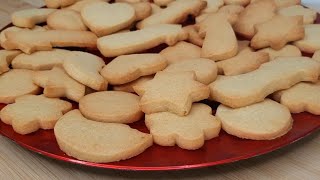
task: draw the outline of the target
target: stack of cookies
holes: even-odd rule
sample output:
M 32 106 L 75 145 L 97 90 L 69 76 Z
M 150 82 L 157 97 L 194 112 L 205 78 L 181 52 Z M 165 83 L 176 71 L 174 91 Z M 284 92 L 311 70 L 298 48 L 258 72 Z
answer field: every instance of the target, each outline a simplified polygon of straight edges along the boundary
M 0 45 L 5 50 L 0 51 L 0 103 L 8 104 L 0 111 L 1 121 L 12 126 L 15 132 L 25 135 L 41 129 L 53 129 L 58 144 L 62 151 L 75 158 L 86 161 L 103 163 L 124 160 L 140 154 L 154 143 L 163 146 L 178 146 L 183 149 L 194 150 L 201 148 L 207 140 L 218 137 L 221 129 L 240 138 L 255 140 L 271 140 L 282 136 L 292 129 L 293 120 L 291 114 L 306 111 L 320 116 L 320 62 L 320 25 L 313 24 L 317 17 L 317 13 L 300 5 L 300 0 L 119 0 L 111 3 L 107 0 L 61 0 L 57 1 L 45 0 L 47 8 L 22 10 L 12 14 L 12 22 L 14 26 L 4 29 L 0 34 Z M 128 124 L 143 120 L 150 133 L 142 132 L 132 128 Z M 212 108 L 203 101 L 207 99 L 220 103 L 214 117 Z M 303 57 L 301 52 L 314 53 L 313 58 Z M 74 110 L 72 104 L 77 103 L 79 108 Z

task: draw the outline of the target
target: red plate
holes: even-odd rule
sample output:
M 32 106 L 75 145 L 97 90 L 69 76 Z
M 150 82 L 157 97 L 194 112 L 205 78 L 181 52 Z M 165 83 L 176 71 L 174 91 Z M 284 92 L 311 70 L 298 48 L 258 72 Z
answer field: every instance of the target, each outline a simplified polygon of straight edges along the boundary
M 184 150 L 178 147 L 165 147 L 154 145 L 141 154 L 128 160 L 111 163 L 94 163 L 77 160 L 67 155 L 59 149 L 54 135 L 53 130 L 40 130 L 34 133 L 26 135 L 21 135 L 14 132 L 11 126 L 7 125 L 0 121 L 0 134 L 7 137 L 22 146 L 30 150 L 55 159 L 78 164 L 94 167 L 113 169 L 130 170 L 172 170 L 197 168 L 211 166 L 233 162 L 257 156 L 273 151 L 290 144 L 320 129 L 320 116 L 312 115 L 308 113 L 293 114 L 294 121 L 293 128 L 285 135 L 277 139 L 269 141 L 261 141 L 245 140 L 229 135 L 222 130 L 219 137 L 213 139 L 205 142 L 205 145 L 200 149 L 193 151 Z M 140 120 L 130 126 L 144 132 L 148 132 L 143 120 Z M 218 106 L 215 104 L 211 104 L 207 102 L 214 109 Z M 0 103 L 0 110 L 6 105 Z M 319 23 L 319 16 L 316 23 Z

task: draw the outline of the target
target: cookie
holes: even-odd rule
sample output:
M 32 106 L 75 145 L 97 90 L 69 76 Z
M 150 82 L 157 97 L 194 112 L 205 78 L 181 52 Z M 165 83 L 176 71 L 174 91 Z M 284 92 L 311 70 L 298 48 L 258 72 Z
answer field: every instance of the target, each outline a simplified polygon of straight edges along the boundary
M 178 115 L 183 116 L 187 115 L 190 111 L 193 102 L 199 101 L 208 98 L 209 94 L 209 90 L 208 86 L 196 81 L 196 77 L 194 72 L 177 72 L 173 73 L 165 72 L 159 72 L 155 75 L 154 79 L 146 83 L 142 86 L 135 86 L 134 89 L 141 97 L 140 104 L 141 109 L 144 113 L 149 114 L 167 111 Z
M 79 0 L 44 0 L 47 7 L 49 8 L 53 8 L 57 9 L 57 8 L 69 6 L 77 2 Z
M 216 118 L 221 121 L 222 125 L 222 129 L 229 134 L 236 136 L 243 139 L 260 140 L 270 140 L 278 138 L 284 135 L 292 128 L 293 120 L 289 111 L 288 108 L 276 102 L 269 99 L 264 100 L 264 101 L 248 106 L 240 108 L 234 109 L 221 104 L 217 109 Z
M 215 13 L 208 13 L 202 14 L 196 17 L 195 22 L 196 20 L 196 24 L 206 24 L 210 24 L 211 22 L 209 17 L 213 15 L 214 16 L 218 15 L 222 16 L 227 19 L 230 24 L 233 25 L 235 24 L 238 18 L 239 14 L 236 10 L 238 9 L 231 9 L 221 8 L 222 10 L 219 9 L 219 11 Z M 200 25 L 200 28 L 202 26 L 204 25 Z M 243 8 L 242 6 L 239 7 Z M 199 33 L 202 34 L 202 32 Z
M 188 15 L 197 16 L 201 11 L 201 10 L 205 8 L 207 3 L 205 1 L 201 0 L 176 0 L 178 1 L 174 1 L 167 6 L 168 7 L 164 9 L 159 12 L 152 15 L 141 21 L 137 24 L 137 28 L 142 29 L 146 28 L 144 27 L 160 24 L 177 24 L 181 23 L 187 19 Z
M 111 0 L 80 0 L 82 1 L 77 1 L 77 2 L 71 5 L 64 8 L 65 9 L 72 10 L 76 11 L 80 13 L 83 8 L 88 5 L 91 4 L 98 2 L 108 2 Z
M 236 55 L 238 51 L 238 48 L 237 39 L 234 32 L 232 27 L 228 21 L 223 17 L 218 15 L 211 15 L 208 19 L 210 23 L 206 25 L 206 33 L 203 45 L 201 51 L 201 57 L 211 59 L 215 61 L 217 61 L 227 59 L 232 57 Z
M 141 119 L 143 115 L 139 105 L 140 97 L 136 95 L 130 93 L 117 91 L 104 91 L 102 92 L 98 92 L 87 95 L 79 101 L 79 108 L 82 114 L 87 118 L 93 120 L 102 122 L 117 123 L 132 123 L 137 121 Z
M 303 82 L 299 83 L 290 88 L 285 90 L 279 91 L 273 94 L 273 98 L 285 106 L 288 107 L 291 113 L 298 113 L 303 112 L 305 111 L 316 115 L 320 115 L 320 93 L 319 95 L 320 89 L 320 83 L 319 81 L 315 83 L 311 83 Z
M 54 98 L 65 97 L 76 102 L 80 102 L 79 101 L 85 94 L 85 86 L 82 84 L 73 79 L 60 67 L 55 67 L 51 70 L 43 71 L 38 71 L 33 74 L 33 82 L 44 89 L 43 94 L 47 97 Z
M 249 4 L 240 14 L 238 19 L 234 27 L 235 32 L 247 38 L 251 38 L 255 35 L 255 31 L 254 26 L 257 24 L 262 23 L 271 19 L 276 13 L 276 5 L 274 1 L 272 0 L 261 0 L 254 3 Z
M 280 9 L 278 12 L 278 14 L 285 16 L 303 16 L 303 23 L 306 24 L 314 24 L 312 23 L 316 20 L 317 14 L 318 13 L 314 10 L 307 8 L 302 7 L 304 6 L 298 5 L 294 5 L 296 6 L 292 6 Z
M 4 103 L 6 104 L 13 103 L 17 97 L 28 94 L 36 94 L 40 93 L 40 88 L 33 83 L 32 79 L 32 75 L 33 71 L 27 70 L 14 69 L 5 73 L 0 76 L 0 87 L 6 87 L 4 88 L 0 88 L 0 103 Z
M 318 24 L 309 24 L 304 26 L 305 31 L 305 35 L 304 38 L 298 41 L 294 42 L 294 45 L 298 47 L 301 51 L 308 53 L 313 53 L 318 50 L 320 50 L 320 41 L 319 37 L 320 29 L 320 25 Z
M 245 49 L 249 49 L 247 48 L 251 49 L 250 46 L 250 41 L 246 40 L 238 40 L 238 52 L 239 52 Z
M 123 33 L 114 34 L 99 38 L 97 42 L 98 48 L 102 54 L 106 57 L 113 57 L 121 55 L 130 54 L 147 50 L 161 44 L 165 43 L 169 45 L 173 45 L 177 42 L 187 39 L 188 35 L 182 28 L 181 25 L 160 24 L 139 30 Z
M 168 64 L 172 64 L 178 62 L 190 59 L 199 58 L 200 58 L 201 50 L 201 48 L 197 46 L 190 43 L 184 42 L 186 41 L 182 41 L 180 42 L 179 42 L 173 46 L 169 47 L 166 48 L 161 51 L 160 54 L 161 55 L 168 61 Z M 186 53 L 187 52 L 189 53 Z
M 251 0 L 224 0 L 225 4 L 228 5 L 238 5 L 245 6 L 249 4 Z
M 187 25 L 189 26 L 185 26 L 183 29 L 188 33 L 188 37 L 187 41 L 198 46 L 202 47 L 204 39 L 204 38 L 201 37 L 198 32 L 196 27 L 193 25 Z
M 158 6 L 162 7 L 166 6 L 172 2 L 176 0 L 153 0 L 154 4 L 158 5 Z
M 63 62 L 65 58 L 70 52 L 70 51 L 62 49 L 53 49 L 50 51 L 38 51 L 31 54 L 21 54 L 15 57 L 11 63 L 13 68 L 16 69 L 21 69 L 40 70 L 49 70 L 53 68 L 54 66 L 58 66 L 62 67 Z
M 297 16 L 289 17 L 280 15 L 276 15 L 278 16 L 275 16 L 271 19 L 263 23 L 255 25 L 256 33 L 252 39 L 250 44 L 254 49 L 258 49 L 267 47 L 271 46 L 270 47 L 276 50 L 280 50 L 282 48 L 289 42 L 296 41 L 301 39 L 304 38 L 304 33 L 303 20 L 302 16 Z M 278 27 L 276 28 L 273 27 Z
M 142 76 L 152 75 L 162 70 L 167 67 L 167 62 L 165 58 L 158 54 L 154 54 L 150 53 L 148 54 L 135 54 L 119 56 L 106 65 L 101 71 L 101 75 L 111 84 L 117 85 L 122 84 L 128 83 L 137 79 Z
M 102 69 L 105 64 L 105 63 L 102 58 L 99 57 L 95 55 L 89 53 L 78 51 L 74 51 L 66 57 L 63 63 L 63 67 L 69 76 L 81 83 L 95 90 L 99 91 L 106 90 L 108 85 L 108 83 L 99 73 Z
M 130 5 L 134 8 L 135 12 L 135 20 L 138 21 L 142 20 L 148 17 L 152 14 L 152 10 L 151 3 L 147 2 L 139 2 L 137 3 L 133 3 Z
M 81 15 L 86 26 L 99 37 L 114 33 L 131 25 L 136 19 L 135 12 L 134 8 L 128 4 L 124 3 L 116 3 L 110 4 L 103 2 L 97 2 L 85 6 L 81 11 Z
M 312 59 L 319 61 L 320 61 L 320 50 L 318 50 L 313 54 Z
M 194 58 L 196 59 L 191 59 L 183 61 L 180 61 L 173 64 L 171 64 L 166 68 L 162 71 L 165 72 L 184 72 L 191 71 L 195 72 L 196 78 L 196 80 L 204 84 L 209 84 L 215 80 L 217 76 L 217 70 L 218 72 L 217 64 L 213 61 L 209 59 L 199 58 Z
M 39 129 L 53 129 L 56 123 L 61 116 L 65 113 L 71 110 L 72 104 L 66 101 L 55 98 L 48 98 L 42 95 L 36 96 L 38 95 L 25 95 L 20 97 L 16 98 L 15 103 L 7 105 L 1 110 L 0 115 L 1 121 L 7 124 L 12 125 L 14 131 L 18 133 L 23 135 L 31 133 L 36 131 Z
M 214 13 L 218 11 L 220 7 L 222 7 L 224 4 L 224 0 L 205 0 L 207 3 L 206 9 L 205 7 L 201 12 L 202 14 L 205 13 Z
M 295 46 L 291 45 L 287 45 L 285 46 L 279 50 L 275 50 L 271 48 L 265 48 L 258 51 L 259 52 L 265 52 L 269 54 L 270 58 L 270 60 L 274 60 L 278 57 L 293 57 L 302 56 L 302 54 L 300 50 Z
M 261 64 L 265 63 L 269 61 L 269 57 L 268 53 L 264 52 L 256 52 L 250 51 L 252 50 L 248 48 L 241 51 L 234 57 L 221 61 L 217 62 L 217 65 L 219 70 L 219 74 L 230 76 L 242 74 L 250 72 L 259 68 Z
M 153 144 L 152 135 L 141 132 L 135 129 L 130 128 L 128 125 L 115 123 L 105 123 L 92 121 L 82 116 L 79 110 L 73 110 L 61 117 L 54 128 L 54 133 L 60 149 L 68 155 L 81 160 L 99 163 L 104 163 L 123 160 L 136 156 L 144 151 Z
M 37 51 L 50 50 L 54 47 L 81 47 L 96 48 L 97 37 L 94 33 L 87 31 L 82 31 L 60 30 L 49 30 L 40 32 L 34 31 L 29 31 L 7 32 L 5 34 L 7 39 L 4 43 L 6 47 L 5 48 L 9 50 L 18 49 L 22 50 L 25 53 L 30 54 Z
M 6 48 L 7 48 L 5 44 L 5 42 L 7 39 L 5 35 L 5 33 L 11 31 L 15 32 L 25 30 L 29 30 L 28 28 L 22 28 L 14 26 L 10 26 L 12 27 L 9 27 L 5 29 L 0 32 L 0 43 L 1 47 Z M 45 31 L 46 29 L 40 26 L 36 26 L 32 29 L 30 30 L 36 31 Z
M 21 54 L 21 52 L 19 51 L 14 51 L 0 50 L 0 75 L 10 70 L 10 68 L 9 67 L 12 61 L 17 55 Z
M 131 93 L 135 93 L 134 86 L 140 86 L 140 85 L 142 86 L 147 82 L 153 79 L 154 76 L 152 75 L 148 76 L 144 76 L 137 79 L 131 82 L 125 84 L 119 85 L 117 85 L 113 86 L 113 90 L 118 91 L 128 92 Z
M 218 13 L 225 13 L 228 19 L 228 20 L 232 25 L 235 24 L 238 19 L 240 14 L 244 9 L 244 7 L 240 5 L 235 5 L 231 4 L 233 5 L 228 5 L 221 7 L 218 11 Z
M 275 3 L 278 9 L 279 9 L 287 7 L 301 4 L 301 0 L 274 0 Z M 254 3 L 258 1 L 262 1 L 260 0 L 251 0 L 251 3 Z
M 155 143 L 164 146 L 174 146 L 175 144 L 184 149 L 193 150 L 201 148 L 204 144 L 205 140 L 209 140 L 213 138 L 218 136 L 221 128 L 221 122 L 215 118 L 212 114 L 212 110 L 210 106 L 204 104 L 197 103 L 193 104 L 189 114 L 186 116 L 179 116 L 175 114 L 168 112 L 163 112 L 146 115 L 145 119 L 145 123 L 153 137 Z
M 58 10 L 52 13 L 48 16 L 47 22 L 48 26 L 50 29 L 63 30 L 74 30 L 83 31 L 87 30 L 87 28 L 85 24 L 83 23 L 81 15 L 77 12 L 73 10 L 70 10 L 65 9 L 61 10 Z
M 27 9 L 14 12 L 11 16 L 12 24 L 19 27 L 32 28 L 37 24 L 46 22 L 48 16 L 55 11 L 56 11 L 56 9 L 40 8 L 42 9 L 33 8 L 31 9 Z
M 153 3 L 151 3 L 152 13 L 150 14 L 154 14 L 159 12 L 163 9 L 161 7 Z
M 232 108 L 237 108 L 242 107 L 263 101 L 265 97 L 279 90 L 287 89 L 296 84 L 302 81 L 312 82 L 316 82 L 319 76 L 320 70 L 320 64 L 308 57 L 281 57 L 276 60 L 265 63 L 256 70 L 248 73 L 235 76 L 218 76 L 217 80 L 209 85 L 211 91 L 210 98 Z

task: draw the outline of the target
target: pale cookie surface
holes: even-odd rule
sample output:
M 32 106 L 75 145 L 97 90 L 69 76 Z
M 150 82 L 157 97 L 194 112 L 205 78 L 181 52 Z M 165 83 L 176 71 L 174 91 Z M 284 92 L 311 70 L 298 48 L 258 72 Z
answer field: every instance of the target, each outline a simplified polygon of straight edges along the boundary
M 113 90 L 118 91 L 122 91 L 126 92 L 135 93 L 134 86 L 142 86 L 147 82 L 153 79 L 154 76 L 152 75 L 148 76 L 145 76 L 141 77 L 138 79 L 128 83 L 120 85 L 117 85 L 113 86 Z
M 140 97 L 134 94 L 129 93 L 125 92 L 115 91 L 104 91 L 102 92 L 98 92 L 87 95 L 80 100 L 79 104 L 79 108 L 82 114 L 87 118 L 97 121 L 105 122 L 122 123 L 132 123 L 136 121 L 140 120 L 143 115 L 139 105 Z
M 297 84 L 290 88 L 285 90 L 279 91 L 273 94 L 273 98 L 285 106 L 288 107 L 291 113 L 298 113 L 303 112 L 305 111 L 316 115 L 320 115 L 320 83 L 319 81 L 315 83 L 310 83 L 302 82 Z
M 140 105 L 144 113 L 148 114 L 167 111 L 178 115 L 183 116 L 188 114 L 191 108 L 193 102 L 199 101 L 208 98 L 209 94 L 209 90 L 208 86 L 196 81 L 195 72 L 178 72 L 174 73 L 166 72 L 159 72 L 155 75 L 154 79 L 146 83 L 142 86 L 135 86 L 134 89 L 141 97 Z
M 318 50 L 320 50 L 320 35 L 319 37 L 320 31 L 320 24 L 310 24 L 304 26 L 305 31 L 305 35 L 303 39 L 298 41 L 294 42 L 294 45 L 298 47 L 301 51 L 309 53 L 313 53 Z
M 136 18 L 135 15 L 135 11 L 133 7 L 128 4 L 124 3 L 119 3 L 109 4 L 105 2 L 98 2 L 85 6 L 81 11 L 81 15 L 85 24 L 89 27 L 89 29 L 99 36 L 104 36 L 116 32 L 129 26 L 134 22 Z
M 10 68 L 9 67 L 12 61 L 17 55 L 22 54 L 20 53 L 22 52 L 18 51 L 13 50 L 15 51 L 0 50 L 0 75 L 10 70 Z
M 201 11 L 202 15 L 204 13 L 214 13 L 218 11 L 220 7 L 222 7 L 224 4 L 224 0 L 204 0 L 208 3 L 207 4 L 206 8 Z
M 154 4 L 155 4 L 159 6 L 166 6 L 172 2 L 176 0 L 153 0 Z
M 96 46 L 97 37 L 94 33 L 87 31 L 82 31 L 60 30 L 49 30 L 45 31 L 40 31 L 42 32 L 34 31 L 26 31 L 10 32 L 6 32 L 7 41 L 5 41 L 6 49 L 19 49 L 28 54 L 38 51 L 46 50 L 50 50 L 54 47 L 86 47 L 95 48 Z
M 265 48 L 258 51 L 259 52 L 265 52 L 269 54 L 270 58 L 270 60 L 274 60 L 278 57 L 293 57 L 302 56 L 302 54 L 300 50 L 295 46 L 291 45 L 287 45 L 285 46 L 279 50 L 275 50 L 271 48 Z
M 135 12 L 135 20 L 138 21 L 142 20 L 148 17 L 152 14 L 152 10 L 151 3 L 147 2 L 140 2 L 138 3 L 133 3 L 130 5 L 134 8 Z
M 20 134 L 28 134 L 36 131 L 39 129 L 53 129 L 56 123 L 61 116 L 65 113 L 71 110 L 72 104 L 66 101 L 61 100 L 56 98 L 47 98 L 42 95 L 36 96 L 38 95 L 26 95 L 20 97 L 16 99 L 15 103 L 6 106 L 2 109 L 0 113 L 0 117 L 3 122 L 7 124 L 12 125 L 14 131 Z
M 245 49 L 249 48 L 250 50 L 250 41 L 246 40 L 238 40 L 238 52 L 239 52 Z
M 275 3 L 278 9 L 284 8 L 287 7 L 301 4 L 301 0 L 273 0 Z M 260 0 L 251 0 L 251 3 L 254 3 L 258 1 L 262 1 Z
M 48 16 L 55 11 L 57 10 L 55 9 L 49 9 L 45 8 L 39 9 L 34 8 L 32 9 L 27 9 L 14 12 L 11 16 L 12 24 L 19 27 L 32 28 L 37 24 L 41 23 L 46 22 Z
M 192 105 L 190 113 L 186 116 L 179 116 L 175 114 L 168 112 L 163 112 L 146 115 L 145 119 L 145 123 L 153 137 L 155 143 L 164 146 L 174 146 L 175 144 L 184 149 L 193 150 L 201 148 L 204 144 L 205 140 L 209 140 L 213 138 L 218 136 L 221 128 L 221 122 L 215 118 L 212 114 L 212 109 L 208 105 L 197 103 Z
M 0 32 L 0 41 L 1 47 L 5 48 L 5 49 L 7 48 L 5 44 L 5 42 L 7 39 L 5 33 L 11 31 L 15 32 L 25 30 L 29 30 L 28 28 L 22 28 L 14 26 L 10 26 L 12 27 L 9 27 L 5 29 Z M 45 31 L 46 29 L 40 26 L 36 26 L 32 29 L 30 30 L 38 31 Z
M 201 57 L 211 59 L 215 61 L 217 61 L 227 59 L 232 57 L 236 55 L 238 51 L 238 48 L 237 39 L 234 32 L 232 27 L 228 21 L 224 18 L 221 16 L 217 15 L 213 15 L 209 17 L 208 17 L 210 21 L 210 24 L 206 25 L 206 33 L 203 45 L 201 51 Z
M 217 64 L 213 61 L 209 59 L 199 58 L 194 58 L 196 59 L 191 59 L 183 61 L 178 62 L 170 65 L 165 69 L 162 71 L 167 72 L 184 72 L 191 71 L 195 72 L 196 78 L 196 80 L 204 84 L 209 84 L 215 80 L 217 76 Z
M 14 58 L 12 62 L 12 67 L 15 69 L 21 69 L 40 70 L 49 70 L 53 68 L 55 66 L 62 66 L 63 62 L 66 57 L 70 52 L 71 51 L 60 49 L 54 49 L 50 51 L 38 51 L 31 54 L 21 54 Z
M 181 25 L 162 24 L 160 25 L 150 26 L 150 27 L 139 30 L 129 32 L 121 33 L 114 34 L 99 38 L 97 42 L 98 48 L 102 54 L 106 57 L 113 57 L 121 55 L 130 54 L 147 50 L 163 43 L 165 43 L 169 45 L 173 45 L 179 41 L 184 40 L 188 38 L 188 34 L 182 29 Z
M 150 53 L 148 54 L 135 54 L 119 56 L 106 65 L 101 71 L 101 75 L 111 84 L 117 85 L 122 84 L 128 83 L 137 79 L 142 76 L 152 75 L 162 70 L 167 67 L 167 62 L 165 58 L 158 54 L 154 54 Z
M 52 13 L 48 16 L 47 23 L 50 28 L 50 29 L 63 30 L 76 30 L 83 31 L 87 30 L 87 28 L 85 24 L 83 23 L 81 15 L 77 12 L 73 10 L 70 10 L 65 9 L 61 10 L 58 10 Z
M 195 58 L 200 58 L 201 50 L 201 48 L 197 46 L 190 43 L 184 42 L 186 41 L 181 41 L 174 45 L 175 46 L 168 47 L 162 50 L 160 53 L 168 62 L 168 64 L 171 64 L 182 61 Z
M 47 7 L 52 8 L 58 9 L 57 8 L 69 6 L 77 2 L 79 0 L 44 0 Z
M 62 68 L 58 67 L 54 67 L 52 70 L 42 71 L 38 71 L 33 74 L 33 82 L 37 85 L 43 88 L 44 88 L 43 94 L 47 97 L 54 98 L 65 97 L 76 102 L 79 102 L 80 98 L 82 98 L 85 94 L 85 86 L 82 84 L 71 78 Z
M 32 79 L 32 75 L 33 71 L 29 70 L 23 70 L 15 69 L 7 72 L 1 75 L 0 78 L 0 89 L 0 103 L 4 103 L 6 104 L 13 103 L 17 97 L 28 94 L 36 94 L 40 92 L 40 88 L 33 83 Z
M 99 57 L 95 55 L 89 53 L 78 51 L 74 51 L 69 55 L 67 56 L 63 63 L 63 66 L 67 73 L 73 78 L 79 82 L 95 90 L 99 91 L 106 90 L 108 85 L 107 81 L 99 74 L 105 64 L 105 62 Z
M 285 46 L 288 42 L 300 40 L 300 39 L 304 38 L 304 34 L 303 19 L 301 16 L 286 17 L 288 16 L 276 15 L 278 16 L 275 16 L 271 19 L 263 23 L 255 25 L 256 32 L 257 32 L 251 41 L 251 45 L 254 49 L 258 49 L 263 48 L 270 46 L 272 48 L 276 50 L 279 50 Z
M 212 99 L 230 107 L 237 108 L 263 101 L 265 97 L 277 91 L 289 88 L 299 82 L 306 81 L 316 82 L 319 76 L 320 70 L 320 64 L 308 57 L 281 57 L 275 61 L 271 61 L 262 65 L 256 70 L 248 73 L 235 76 L 218 76 L 217 80 L 210 84 L 211 98 Z
M 319 61 L 320 61 L 320 50 L 317 51 L 313 54 L 312 59 Z
M 185 20 L 187 19 L 188 15 L 190 15 L 197 16 L 200 12 L 201 10 L 205 8 L 207 3 L 205 1 L 201 0 L 178 0 L 169 4 L 168 7 L 162 10 L 161 11 L 150 16 L 138 23 L 137 26 L 140 30 L 148 26 L 150 26 L 158 24 L 176 24 L 181 23 Z
M 182 28 L 188 33 L 188 37 L 187 41 L 195 45 L 202 47 L 204 39 L 205 38 L 202 38 L 199 34 L 198 30 L 197 29 L 194 25 L 189 25 Z
M 264 22 L 272 18 L 276 13 L 276 6 L 273 0 L 262 0 L 248 5 L 242 13 L 240 13 L 239 18 L 237 22 L 234 27 L 234 30 L 238 33 L 248 38 L 252 38 L 255 34 L 254 26 L 257 24 Z
M 253 52 L 248 48 L 239 52 L 236 56 L 229 59 L 217 62 L 217 65 L 219 70 L 219 74 L 223 74 L 229 76 L 242 74 L 250 72 L 260 67 L 260 65 L 269 61 L 269 57 L 268 53 L 262 52 Z
M 84 7 L 97 2 L 108 2 L 111 0 L 80 0 L 73 4 L 64 8 L 65 9 L 73 10 L 79 12 L 79 14 Z
M 284 135 L 292 128 L 293 120 L 291 116 L 290 112 L 288 108 L 276 102 L 269 99 L 264 100 L 264 101 L 248 106 L 236 109 L 221 105 L 217 108 L 216 118 L 221 121 L 222 125 L 222 129 L 226 131 L 227 133 L 244 139 L 261 140 L 271 140 L 280 137 Z
M 296 6 L 291 6 L 286 8 L 280 9 L 278 12 L 278 14 L 285 16 L 299 16 L 299 15 L 303 16 L 303 23 L 306 24 L 314 24 L 312 23 L 316 20 L 317 14 L 317 12 L 316 11 L 311 9 L 305 8 L 303 6 L 299 5 L 294 5 Z
M 81 160 L 100 163 L 104 163 L 128 159 L 141 153 L 153 144 L 152 135 L 140 132 L 140 131 L 131 128 L 127 125 L 115 123 L 105 123 L 92 121 L 83 117 L 79 110 L 73 110 L 62 117 L 57 123 L 54 129 L 54 133 L 58 144 L 62 151 L 71 156 Z
M 238 5 L 245 6 L 249 4 L 251 0 L 224 0 L 225 4 L 230 5 L 230 4 L 233 5 Z

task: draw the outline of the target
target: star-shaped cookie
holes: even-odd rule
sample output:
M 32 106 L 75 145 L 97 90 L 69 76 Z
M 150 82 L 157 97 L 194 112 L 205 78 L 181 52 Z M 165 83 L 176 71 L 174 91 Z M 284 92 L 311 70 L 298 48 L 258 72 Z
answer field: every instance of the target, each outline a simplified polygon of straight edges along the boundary
M 45 89 L 44 90 L 43 92 L 46 97 L 56 98 L 61 97 L 66 97 L 71 100 L 78 102 L 85 94 L 85 86 L 82 84 L 71 78 L 62 68 L 58 67 L 54 67 L 52 70 L 44 71 L 38 71 L 34 73 L 33 77 L 33 81 L 36 85 L 40 86 Z
M 4 74 L 2 73 L 9 71 L 9 66 L 14 58 L 22 52 L 20 51 L 14 50 L 10 51 L 6 50 L 0 50 L 0 74 Z
M 256 33 L 251 42 L 251 46 L 255 49 L 265 48 L 270 46 L 272 48 L 276 50 L 278 50 L 284 47 L 288 42 L 295 41 L 299 40 L 303 38 L 305 34 L 304 32 L 303 21 L 303 17 L 301 16 L 296 16 L 290 17 L 279 15 L 278 15 L 267 21 L 263 23 L 262 23 L 255 26 Z
M 218 136 L 221 128 L 221 122 L 216 119 L 212 114 L 212 109 L 207 105 L 199 103 L 194 103 L 190 112 L 187 116 L 182 117 L 172 113 L 168 112 L 163 112 L 146 115 L 145 121 L 146 125 L 150 131 L 153 136 L 154 142 L 160 145 L 165 146 L 173 146 L 176 144 L 180 147 L 184 149 L 193 150 L 197 149 L 203 146 L 205 140 L 208 140 Z
M 55 124 L 60 117 L 65 113 L 69 111 L 72 107 L 71 103 L 55 98 L 48 98 L 42 95 L 26 95 L 16 98 L 15 103 L 7 105 L 1 110 L 0 115 L 1 120 L 5 123 L 12 125 L 14 131 L 20 134 L 28 134 L 36 131 L 41 128 L 42 129 L 53 129 Z
M 199 101 L 208 98 L 209 94 L 209 90 L 208 86 L 196 81 L 196 77 L 194 72 L 164 72 L 160 71 L 155 75 L 154 79 L 148 82 L 141 86 L 135 86 L 134 89 L 140 96 L 142 96 L 140 103 L 143 112 L 147 114 L 155 113 L 159 112 L 168 111 L 174 113 L 178 115 L 183 116 L 188 114 L 191 108 L 193 102 Z

